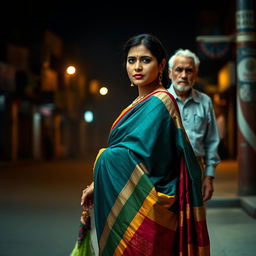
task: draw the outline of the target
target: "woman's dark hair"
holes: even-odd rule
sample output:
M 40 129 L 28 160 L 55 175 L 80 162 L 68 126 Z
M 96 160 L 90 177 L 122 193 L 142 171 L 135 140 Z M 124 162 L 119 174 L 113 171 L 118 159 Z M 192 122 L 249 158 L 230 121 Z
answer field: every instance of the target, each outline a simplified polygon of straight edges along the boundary
M 143 45 L 155 56 L 159 64 L 164 59 L 165 59 L 167 63 L 167 55 L 165 49 L 160 41 L 156 36 L 149 34 L 140 34 L 134 36 L 127 40 L 127 41 L 124 45 L 124 63 L 126 63 L 129 50 L 134 46 Z M 168 88 L 170 85 L 170 81 L 168 77 L 168 73 L 167 64 L 166 62 L 162 75 L 162 83 L 165 88 Z

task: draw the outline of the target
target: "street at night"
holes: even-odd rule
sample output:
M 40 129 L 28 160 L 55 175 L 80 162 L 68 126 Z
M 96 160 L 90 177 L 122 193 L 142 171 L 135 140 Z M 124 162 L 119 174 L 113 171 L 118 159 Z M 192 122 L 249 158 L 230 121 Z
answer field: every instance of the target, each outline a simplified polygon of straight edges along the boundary
M 7 165 L 1 165 L 0 192 L 0 209 L 1 222 L 0 227 L 1 232 L 0 253 L 1 256 L 14 255 L 29 256 L 54 256 L 69 255 L 75 243 L 78 233 L 80 215 L 81 211 L 80 204 L 81 191 L 91 179 L 91 165 L 83 161 L 57 161 L 55 162 L 43 162 L 31 163 L 25 162 L 17 164 Z
M 256 256 L 256 246 L 256 69 L 256 0 L 226 0 L 204 1 L 199 4 L 191 1 L 173 1 L 170 6 L 165 2 L 153 4 L 148 2 L 130 3 L 120 2 L 113 4 L 75 0 L 71 3 L 51 1 L 11 1 L 2 3 L 0 21 L 1 32 L 0 53 L 0 256 L 69 256 L 76 243 L 82 210 L 80 204 L 82 192 L 93 180 L 93 164 L 99 148 L 111 146 L 112 130 L 117 127 L 119 135 L 130 138 L 129 134 L 122 133 L 116 125 L 126 127 L 124 118 L 127 114 L 135 113 L 137 105 L 153 98 L 157 88 L 177 90 L 176 101 L 182 108 L 179 129 L 182 122 L 188 136 L 192 134 L 192 139 L 186 140 L 185 144 L 200 135 L 195 147 L 196 157 L 205 169 L 205 174 L 202 193 L 205 198 L 210 198 L 214 187 L 213 197 L 206 203 L 207 221 L 210 239 L 211 256 Z M 158 59 L 152 48 L 147 48 L 144 39 L 130 48 L 126 55 L 124 46 L 127 39 L 140 34 L 155 35 L 162 42 L 165 54 Z M 113 209 L 112 203 L 102 215 L 107 189 L 112 195 L 117 183 L 110 187 L 104 175 L 98 186 L 95 178 L 95 189 L 100 188 L 103 192 L 96 201 L 100 207 L 96 221 Z M 131 132 L 154 130 L 158 138 L 169 121 L 147 129 L 142 124 L 154 113 L 157 120 L 168 120 L 156 114 L 157 106 L 140 120 Z M 200 228 L 200 239 L 193 238 L 202 254 L 209 251 L 207 228 Z M 201 209 L 204 216 L 200 182 L 190 179 L 197 188 L 200 204 L 193 206 Z M 157 145 L 155 152 L 164 152 L 168 143 L 169 129 L 161 147 Z M 147 56 L 147 61 L 132 69 L 131 59 L 143 60 Z M 129 53 L 142 46 L 147 50 L 142 55 Z M 205 100 L 194 99 L 193 92 L 205 94 Z M 190 55 L 173 56 L 177 50 L 186 50 Z M 84 197 L 92 195 L 92 186 L 84 193 Z M 164 84 L 164 65 L 169 76 Z M 197 216 L 193 214 L 181 220 L 190 220 Z M 194 245 L 182 237 L 188 248 Z M 170 150 L 165 159 L 169 160 L 174 151 Z M 162 163 L 157 156 L 153 162 L 168 166 Z M 152 133 L 144 140 L 153 141 Z M 101 165 L 105 176 L 107 164 Z M 185 208 L 180 214 L 193 212 Z M 114 153 L 113 164 L 119 164 Z M 136 156 L 135 147 L 131 146 L 130 150 Z M 206 245 L 197 241 L 206 238 Z M 164 109 L 161 114 L 174 112 Z M 174 89 L 181 83 L 187 86 Z M 156 244 L 154 239 L 151 245 L 154 250 Z M 180 60 L 181 66 L 177 66 L 177 56 Z M 166 174 L 170 177 L 170 170 L 166 168 Z M 171 122 L 178 117 L 171 115 Z M 154 77 L 148 74 L 154 69 Z M 199 168 L 197 174 L 199 180 L 201 173 Z M 149 61 L 158 65 L 147 65 Z M 192 107 L 198 105 L 199 112 Z M 132 105 L 132 111 L 125 111 Z M 181 255 L 183 246 L 179 243 Z M 182 79 L 177 76 L 184 72 Z M 132 142 L 137 141 L 132 134 Z M 185 227 L 179 222 L 182 231 Z M 202 107 L 203 100 L 207 108 Z M 161 127 L 158 133 L 155 127 Z M 143 142 L 143 149 L 148 144 Z M 201 224 L 206 222 L 196 219 Z M 118 232 L 121 225 L 116 225 Z M 115 233 L 113 226 L 109 229 Z M 113 248 L 107 244 L 106 249 Z M 112 202 L 120 202 L 114 198 Z M 157 243 L 162 252 L 163 248 Z
M 61 160 L 63 161 L 41 162 L 33 162 L 25 161 L 17 163 L 7 164 L 3 162 L 0 166 L 1 170 L 0 175 L 0 228 L 1 232 L 0 247 L 0 256 L 16 256 L 17 254 L 21 256 L 68 256 L 74 245 L 78 233 L 80 213 L 80 200 L 82 189 L 91 181 L 92 173 L 92 163 L 89 163 L 84 160 Z M 256 223 L 256 219 L 250 216 L 240 207 L 233 204 L 232 203 L 236 197 L 237 181 L 236 162 L 232 161 L 224 161 L 217 169 L 214 200 L 223 204 L 215 207 L 214 204 L 207 207 L 208 222 L 209 236 L 210 234 L 212 256 L 254 256 L 256 249 L 255 237 Z

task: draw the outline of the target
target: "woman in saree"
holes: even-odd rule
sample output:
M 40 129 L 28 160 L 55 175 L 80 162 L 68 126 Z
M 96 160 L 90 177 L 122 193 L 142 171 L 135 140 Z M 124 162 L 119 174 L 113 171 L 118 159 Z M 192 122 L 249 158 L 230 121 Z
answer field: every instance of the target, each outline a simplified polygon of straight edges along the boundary
M 166 54 L 161 42 L 155 36 L 148 34 L 142 34 L 129 38 L 124 47 L 124 56 L 127 73 L 132 85 L 138 87 L 138 97 L 120 114 L 111 127 L 107 148 L 101 149 L 96 158 L 94 166 L 94 180 L 82 193 L 81 204 L 86 216 L 88 208 L 93 207 L 99 252 L 99 256 L 122 255 L 168 256 L 172 255 L 205 256 L 210 255 L 209 240 L 206 221 L 205 208 L 203 204 L 201 186 L 201 170 L 182 125 L 178 108 L 174 99 L 167 90 L 169 82 L 167 77 L 166 62 Z

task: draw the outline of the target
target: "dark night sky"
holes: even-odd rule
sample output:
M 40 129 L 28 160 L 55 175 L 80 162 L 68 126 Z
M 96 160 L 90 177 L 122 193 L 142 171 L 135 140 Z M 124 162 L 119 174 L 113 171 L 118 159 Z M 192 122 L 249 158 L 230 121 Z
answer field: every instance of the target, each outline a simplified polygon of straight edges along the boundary
M 25 26 L 37 30 L 37 28 L 48 28 L 65 39 L 68 44 L 75 47 L 71 54 L 78 55 L 90 64 L 89 72 L 91 77 L 96 76 L 100 76 L 104 80 L 111 82 L 112 72 L 117 76 L 116 66 L 122 64 L 122 44 L 131 36 L 138 33 L 152 33 L 158 36 L 165 46 L 170 55 L 178 48 L 188 48 L 195 50 L 196 44 L 195 37 L 202 33 L 208 32 L 213 33 L 213 30 L 219 29 L 220 34 L 224 32 L 219 28 L 224 26 L 224 23 L 229 21 L 226 18 L 229 13 L 231 5 L 236 0 L 194 1 L 158 1 L 151 3 L 147 1 L 140 1 L 136 2 L 122 1 L 116 3 L 97 1 L 82 1 L 72 0 L 67 3 L 64 1 L 36 1 L 32 2 L 20 1 L 9 1 L 7 5 L 1 7 L 3 24 L 1 26 L 6 29 L 9 27 L 20 27 Z M 202 20 L 202 10 L 209 10 L 218 13 L 218 17 L 210 18 L 211 14 L 204 14 L 208 20 Z
M 152 3 L 148 1 L 120 1 L 116 3 L 96 1 L 82 1 L 72 0 L 68 3 L 65 1 L 36 1 L 29 3 L 25 1 L 10 1 L 1 7 L 1 29 L 6 30 L 15 28 L 22 31 L 25 26 L 32 31 L 36 31 L 40 29 L 48 28 L 65 40 L 66 45 L 70 46 L 69 55 L 75 59 L 80 58 L 86 65 L 86 70 L 89 79 L 96 78 L 110 87 L 111 93 L 101 104 L 108 104 L 115 101 L 114 112 L 119 113 L 120 109 L 126 106 L 136 94 L 136 89 L 130 87 L 128 79 L 122 64 L 122 47 L 124 43 L 130 36 L 140 33 L 150 33 L 154 34 L 160 38 L 170 56 L 177 48 L 188 48 L 196 52 L 196 36 L 202 34 L 207 34 L 216 33 L 221 34 L 230 33 L 230 29 L 233 25 L 233 17 L 229 17 L 234 14 L 234 8 L 235 0 L 193 1 L 153 1 Z M 113 119 L 113 113 L 111 115 Z

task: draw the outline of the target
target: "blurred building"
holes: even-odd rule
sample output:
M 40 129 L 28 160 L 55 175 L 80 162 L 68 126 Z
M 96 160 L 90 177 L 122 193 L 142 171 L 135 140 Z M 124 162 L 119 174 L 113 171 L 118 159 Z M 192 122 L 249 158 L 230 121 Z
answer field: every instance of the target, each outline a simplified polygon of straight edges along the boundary
M 197 45 L 196 52 L 201 61 L 199 73 L 199 80 L 197 86 L 198 89 L 208 94 L 212 98 L 215 109 L 221 110 L 225 123 L 225 134 L 223 141 L 226 153 L 224 158 L 236 159 L 237 151 L 237 131 L 236 108 L 236 44 L 235 40 L 236 24 L 235 20 L 236 6 L 236 2 L 232 0 L 224 0 L 220 9 L 218 5 L 202 5 L 202 9 L 198 18 L 198 24 L 200 24 L 197 29 L 198 35 L 196 39 Z
M 7 34 L 0 36 L 5 39 L 0 43 L 0 160 L 37 159 L 46 159 L 72 157 L 78 157 L 85 154 L 84 135 L 85 137 L 85 126 L 83 118 L 83 111 L 85 103 L 90 97 L 85 72 L 82 62 L 78 60 L 75 64 L 79 66 L 76 73 L 72 75 L 66 74 L 66 68 L 70 61 L 66 51 L 65 44 L 62 39 L 49 30 L 37 31 L 23 31 L 12 29 Z

